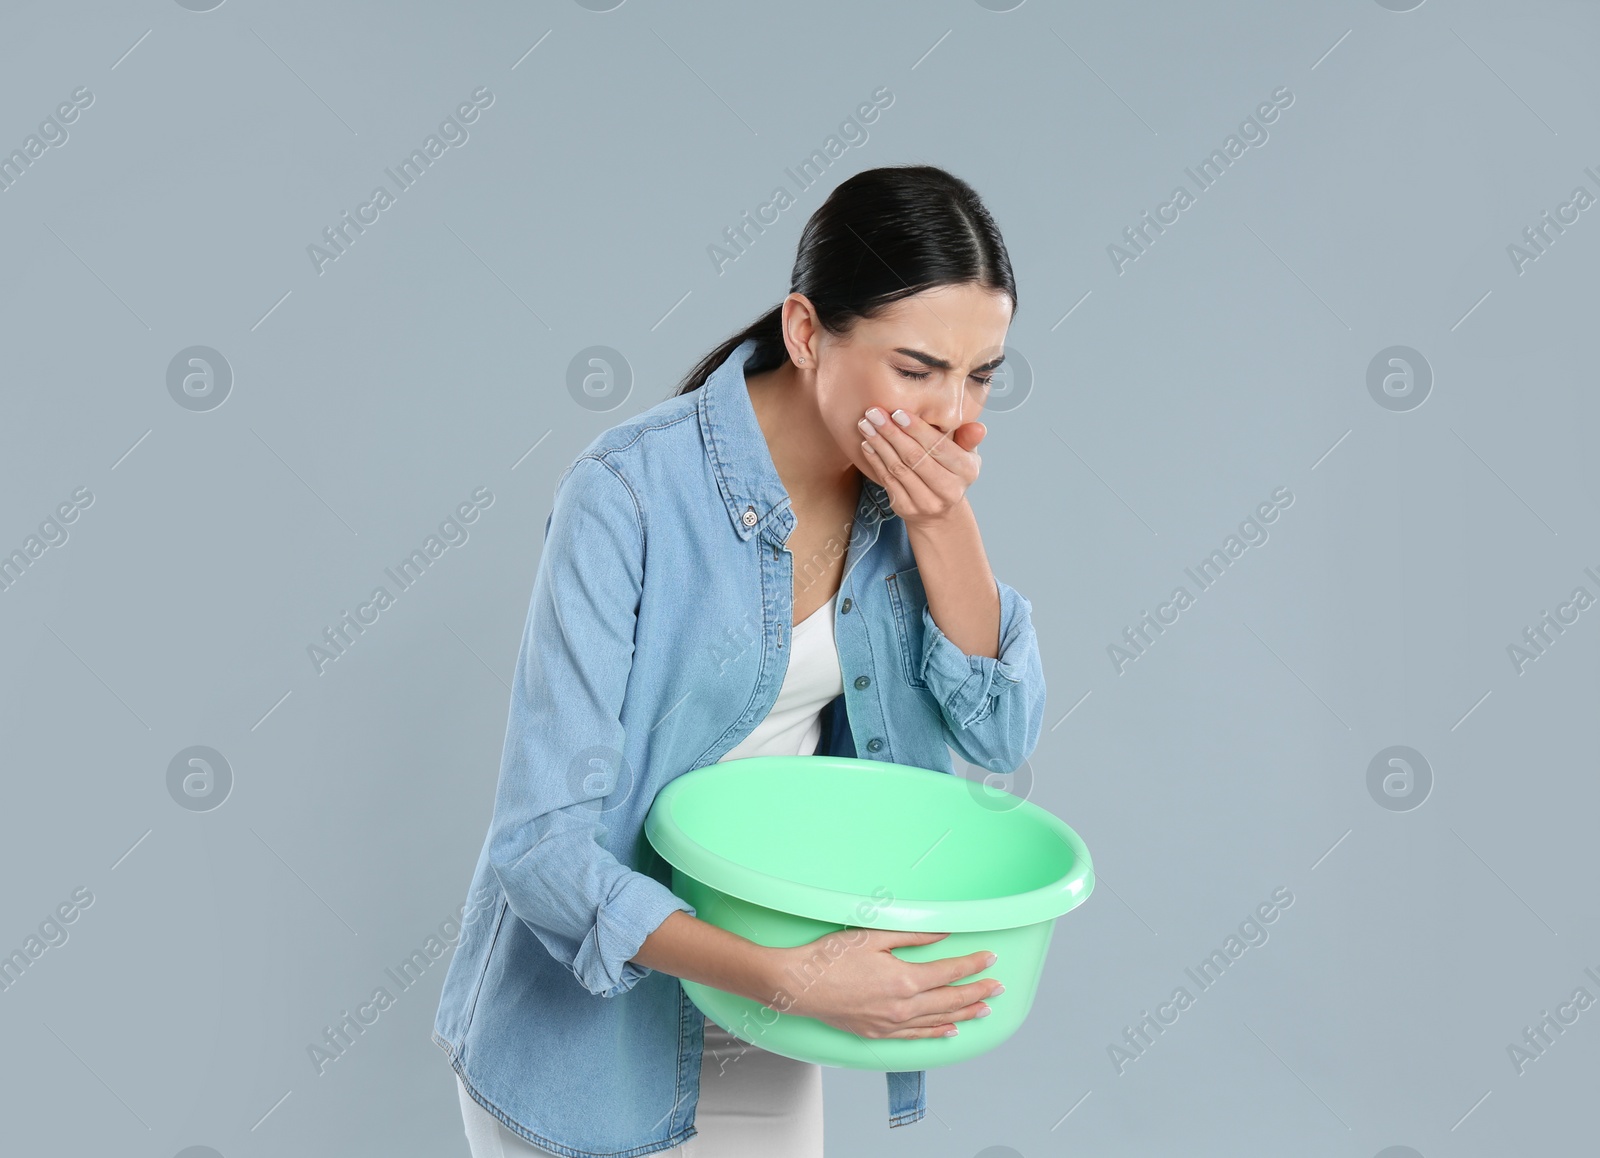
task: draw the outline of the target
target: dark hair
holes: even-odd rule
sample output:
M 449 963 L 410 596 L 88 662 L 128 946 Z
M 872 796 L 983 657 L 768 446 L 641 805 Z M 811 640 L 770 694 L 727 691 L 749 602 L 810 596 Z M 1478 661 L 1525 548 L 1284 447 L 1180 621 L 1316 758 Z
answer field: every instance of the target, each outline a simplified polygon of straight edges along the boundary
M 813 304 L 823 327 L 833 335 L 846 335 L 858 319 L 871 318 L 893 302 L 926 289 L 953 284 L 972 284 L 1008 293 L 1015 309 L 1017 297 L 1010 260 L 997 226 L 973 187 L 945 170 L 927 165 L 877 167 L 855 174 L 836 187 L 806 223 L 800 238 L 789 291 L 803 293 Z M 743 341 L 755 337 L 757 345 L 744 370 L 752 375 L 777 368 L 789 358 L 781 330 L 781 302 L 705 356 L 686 377 L 673 396 L 697 390 Z

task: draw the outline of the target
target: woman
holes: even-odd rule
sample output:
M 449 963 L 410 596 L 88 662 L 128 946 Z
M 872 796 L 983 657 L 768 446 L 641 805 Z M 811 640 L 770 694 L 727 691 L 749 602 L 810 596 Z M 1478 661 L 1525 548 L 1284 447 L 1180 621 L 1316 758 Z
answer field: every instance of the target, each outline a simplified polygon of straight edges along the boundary
M 774 950 L 703 922 L 670 888 L 671 872 L 642 835 L 645 815 L 661 786 L 692 768 L 753 755 L 834 754 L 953 771 L 950 749 L 989 771 L 1011 772 L 1034 750 L 1046 691 L 1028 600 L 992 576 L 965 490 L 979 474 L 980 413 L 1016 302 L 1010 263 L 995 224 L 970 186 L 936 167 L 910 166 L 866 170 L 841 184 L 805 225 L 786 299 L 704 359 L 674 396 L 597 437 L 559 479 L 520 649 L 492 821 L 471 884 L 485 914 L 467 924 L 445 979 L 432 1039 L 451 1057 L 473 1155 L 645 1156 L 822 1155 L 822 1069 L 744 1044 L 703 1018 L 676 980 L 685 977 L 872 1038 L 949 1036 L 1001 992 L 987 953 L 909 963 L 889 951 L 947 935 L 869 930 Z M 891 1127 L 920 1120 L 926 1109 L 924 1072 L 887 1074 Z

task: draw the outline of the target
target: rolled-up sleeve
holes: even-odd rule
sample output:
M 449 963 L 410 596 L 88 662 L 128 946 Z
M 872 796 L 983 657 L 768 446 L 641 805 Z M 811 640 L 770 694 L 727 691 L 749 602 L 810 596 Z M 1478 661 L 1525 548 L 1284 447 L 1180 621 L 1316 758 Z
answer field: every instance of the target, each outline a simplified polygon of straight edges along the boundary
M 950 744 L 969 762 L 999 774 L 1014 771 L 1035 749 L 1041 732 L 1046 688 L 1030 602 L 1009 585 L 996 581 L 1001 607 L 1001 642 L 999 658 L 966 654 L 942 633 L 925 603 L 922 608 L 924 642 L 920 674 L 940 706 Z
M 590 993 L 609 998 L 626 992 L 652 971 L 630 960 L 648 935 L 675 910 L 696 911 L 658 880 L 622 862 L 605 846 L 624 749 L 622 704 L 631 669 L 644 563 L 644 524 L 632 489 L 600 456 L 588 454 L 574 461 L 558 482 L 517 662 L 489 840 L 489 860 L 514 912 Z

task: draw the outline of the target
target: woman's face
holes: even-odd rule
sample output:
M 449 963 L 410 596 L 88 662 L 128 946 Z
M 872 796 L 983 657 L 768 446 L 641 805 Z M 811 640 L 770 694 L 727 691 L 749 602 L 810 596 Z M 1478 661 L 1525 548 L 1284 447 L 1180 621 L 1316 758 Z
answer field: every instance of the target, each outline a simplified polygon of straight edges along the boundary
M 988 395 L 987 380 L 1003 358 L 1003 348 L 1012 313 L 1012 301 L 1005 293 L 965 284 L 929 289 L 896 302 L 876 318 L 858 321 L 849 335 L 839 339 L 813 324 L 804 346 L 790 340 L 791 352 L 807 359 L 800 372 L 812 371 L 822 420 L 846 457 L 867 477 L 873 476 L 857 424 L 874 405 L 888 415 L 898 408 L 918 416 L 947 435 L 979 417 Z

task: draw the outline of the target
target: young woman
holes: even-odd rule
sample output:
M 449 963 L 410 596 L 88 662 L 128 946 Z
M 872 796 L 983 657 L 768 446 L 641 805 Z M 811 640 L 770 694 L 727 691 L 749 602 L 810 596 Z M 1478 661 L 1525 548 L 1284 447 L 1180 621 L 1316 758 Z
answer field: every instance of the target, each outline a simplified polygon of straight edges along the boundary
M 643 837 L 643 821 L 660 787 L 693 768 L 754 755 L 834 754 L 953 772 L 951 749 L 988 771 L 1011 772 L 1031 753 L 1041 732 L 1045 687 L 1029 601 L 992 576 L 966 491 L 979 474 L 980 414 L 1017 300 L 1010 264 L 997 228 L 970 185 L 933 166 L 902 166 L 863 171 L 837 187 L 804 227 L 787 298 L 701 361 L 674 396 L 596 437 L 559 480 L 519 653 L 493 815 L 472 883 L 473 909 L 447 973 L 432 1038 L 451 1057 L 473 1155 L 819 1157 L 822 1153 L 822 1069 L 745 1044 L 703 1018 L 677 981 L 686 978 L 819 1019 L 869 1039 L 952 1035 L 1003 989 L 993 978 L 962 982 L 992 964 L 991 953 L 909 963 L 889 951 L 946 935 L 876 930 L 775 950 L 708 924 L 670 890 L 671 871 Z M 926 1111 L 924 1072 L 887 1074 L 890 1126 L 918 1121 Z

